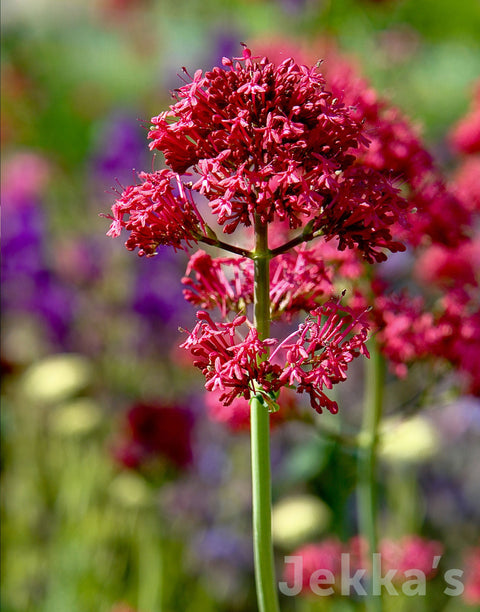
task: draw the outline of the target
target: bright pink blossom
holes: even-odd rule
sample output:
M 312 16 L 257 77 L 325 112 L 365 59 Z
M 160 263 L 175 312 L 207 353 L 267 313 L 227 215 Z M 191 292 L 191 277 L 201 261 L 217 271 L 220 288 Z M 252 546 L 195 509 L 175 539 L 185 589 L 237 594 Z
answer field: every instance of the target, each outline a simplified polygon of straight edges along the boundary
M 398 541 L 387 539 L 381 541 L 379 547 L 382 563 L 382 571 L 386 573 L 390 570 L 398 570 L 392 580 L 399 582 L 405 581 L 409 577 L 404 573 L 414 569 L 419 570 L 425 574 L 426 579 L 430 579 L 434 577 L 437 572 L 437 567 L 440 560 L 438 557 L 442 556 L 443 549 L 442 545 L 437 541 L 429 540 L 416 536 L 406 536 Z
M 344 551 L 341 543 L 336 538 L 330 538 L 318 543 L 306 544 L 292 553 L 293 556 L 302 558 L 302 593 L 311 593 L 310 581 L 313 574 L 330 582 L 331 575 L 333 575 L 333 584 L 325 584 L 315 581 L 315 585 L 319 588 L 333 588 L 340 592 L 341 573 L 342 569 L 341 562 L 341 556 Z M 284 578 L 288 585 L 293 585 L 295 580 L 295 567 L 291 564 L 286 564 Z
M 452 146 L 458 152 L 466 154 L 471 154 L 480 153 L 480 80 L 476 85 L 471 108 L 468 114 L 458 122 L 451 132 L 450 139 Z
M 252 325 L 245 338 L 241 338 L 239 329 L 247 320 L 245 316 L 238 316 L 231 322 L 215 323 L 205 311 L 199 311 L 197 315 L 198 323 L 187 339 L 181 346 L 191 352 L 195 359 L 194 365 L 201 369 L 206 379 L 206 390 L 214 391 L 219 389 L 222 393 L 219 399 L 227 405 L 231 404 L 236 397 L 241 396 L 248 400 L 252 394 L 256 394 L 255 381 L 259 384 L 265 392 L 276 392 L 280 387 L 278 380 L 280 367 L 267 361 L 259 361 L 261 357 L 267 354 L 269 346 L 277 342 L 272 339 L 260 340 L 256 329 Z
M 331 389 L 333 385 L 346 380 L 346 372 L 349 364 L 353 359 L 361 354 L 369 356 L 365 344 L 368 333 L 368 327 L 350 314 L 342 317 L 339 313 L 338 303 L 329 302 L 311 311 L 304 324 L 301 324 L 295 335 L 298 336 L 295 342 L 284 341 L 280 346 L 286 353 L 286 363 L 279 378 L 280 382 L 291 386 L 296 385 L 297 392 L 308 392 L 311 405 L 318 413 L 325 407 L 334 414 L 338 411 L 338 405 L 324 394 L 323 388 Z M 358 326 L 361 330 L 349 336 Z
M 231 311 L 238 312 L 253 301 L 253 261 L 244 257 L 228 258 L 213 258 L 203 250 L 199 250 L 190 257 L 185 276 L 181 281 L 185 286 L 184 293 L 185 299 L 195 305 L 205 309 L 219 308 L 223 317 Z M 194 278 L 188 276 L 194 274 Z
M 463 595 L 463 599 L 468 605 L 475 606 L 480 606 L 480 545 L 470 550 L 465 560 L 465 587 Z
M 218 307 L 224 317 L 230 311 L 239 312 L 253 302 L 254 280 L 254 272 L 253 261 L 243 257 L 231 258 L 213 258 L 200 249 L 191 257 L 186 272 L 188 276 L 181 280 L 185 286 L 184 295 L 187 300 L 195 305 L 209 310 Z M 292 316 L 302 310 L 309 311 L 317 306 L 319 298 L 330 297 L 333 293 L 333 286 L 331 278 L 322 260 L 323 248 L 318 244 L 311 247 L 304 245 L 274 258 L 270 265 L 271 276 L 270 281 L 270 305 L 272 319 L 284 314 L 289 321 Z

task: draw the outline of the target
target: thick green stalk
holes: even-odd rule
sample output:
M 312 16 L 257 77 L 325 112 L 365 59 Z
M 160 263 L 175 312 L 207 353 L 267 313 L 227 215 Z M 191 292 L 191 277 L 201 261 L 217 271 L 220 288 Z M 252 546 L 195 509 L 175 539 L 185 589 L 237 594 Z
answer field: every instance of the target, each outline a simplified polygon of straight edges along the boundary
M 271 527 L 271 478 L 270 455 L 270 420 L 268 408 L 259 395 L 253 395 L 250 403 L 251 421 L 252 504 L 253 508 L 253 535 L 255 570 L 257 596 L 259 612 L 279 612 L 279 607 L 275 575 Z M 254 284 L 254 322 L 261 340 L 268 337 L 270 324 L 269 269 L 270 253 L 268 249 L 268 227 L 255 218 Z
M 378 439 L 378 431 L 382 413 L 384 378 L 385 371 L 383 358 L 373 340 L 370 347 L 370 358 L 367 362 L 365 374 L 365 381 L 366 385 L 362 429 L 359 439 L 360 443 L 358 465 L 358 504 L 360 533 L 368 544 L 369 558 L 372 559 L 372 554 L 378 552 L 377 524 L 376 466 Z M 366 612 L 382 612 L 382 601 L 381 596 L 372 594 L 372 586 L 371 583 L 368 587 L 368 596 L 366 604 Z

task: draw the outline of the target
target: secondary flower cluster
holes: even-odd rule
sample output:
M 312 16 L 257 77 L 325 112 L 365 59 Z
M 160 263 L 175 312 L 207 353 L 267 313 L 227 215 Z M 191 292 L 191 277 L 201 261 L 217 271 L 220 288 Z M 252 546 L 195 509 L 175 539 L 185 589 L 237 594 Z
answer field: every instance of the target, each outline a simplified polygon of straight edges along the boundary
M 251 326 L 245 315 L 237 315 L 232 322 L 215 323 L 204 310 L 197 313 L 198 323 L 182 346 L 190 351 L 195 358 L 194 365 L 200 369 L 206 378 L 206 388 L 212 391 L 221 390 L 220 401 L 229 406 L 239 395 L 248 400 L 260 387 L 264 397 L 274 399 L 277 392 L 283 387 L 295 388 L 298 393 L 308 392 L 311 406 L 320 414 L 324 407 L 334 414 L 338 411 L 337 403 L 328 398 L 323 389 L 331 389 L 333 385 L 345 380 L 348 364 L 360 354 L 369 355 L 365 346 L 368 330 L 360 319 L 347 312 L 343 312 L 338 302 L 328 302 L 312 311 L 305 321 L 289 336 L 280 343 L 275 338 L 259 339 L 257 330 Z M 243 340 L 240 336 L 240 329 L 245 323 L 249 331 Z M 267 360 L 269 349 L 275 345 L 275 350 Z

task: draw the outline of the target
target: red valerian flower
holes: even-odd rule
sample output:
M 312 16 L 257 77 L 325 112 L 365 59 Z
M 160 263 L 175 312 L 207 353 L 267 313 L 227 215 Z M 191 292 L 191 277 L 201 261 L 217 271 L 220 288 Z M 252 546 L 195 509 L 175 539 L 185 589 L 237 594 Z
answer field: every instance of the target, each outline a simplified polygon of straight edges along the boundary
M 348 312 L 343 312 L 338 302 L 328 302 L 312 311 L 305 321 L 289 336 L 280 343 L 271 337 L 260 341 L 256 329 L 249 325 L 246 316 L 238 316 L 230 323 L 214 323 L 208 313 L 201 311 L 197 312 L 198 323 L 187 339 L 181 346 L 189 350 L 196 359 L 193 364 L 203 371 L 207 381 L 205 386 L 207 390 L 221 389 L 220 401 L 229 406 L 239 395 L 248 400 L 261 387 L 263 395 L 272 397 L 283 387 L 295 388 L 297 393 L 308 392 L 311 406 L 320 414 L 325 406 L 332 413 L 338 412 L 338 405 L 324 394 L 323 388 L 331 389 L 333 385 L 346 380 L 346 373 L 349 363 L 360 354 L 368 355 L 365 343 L 367 339 L 367 326 L 357 317 Z M 240 338 L 239 328 L 246 323 L 250 330 L 244 339 Z M 272 345 L 278 345 L 267 360 L 268 350 Z
M 249 401 L 251 395 L 256 393 L 255 382 L 267 393 L 275 392 L 281 387 L 278 383 L 280 366 L 258 359 L 267 354 L 269 346 L 277 342 L 273 339 L 260 340 L 257 331 L 253 326 L 249 326 L 249 331 L 245 338 L 241 339 L 239 329 L 247 320 L 246 316 L 238 316 L 231 322 L 215 323 L 206 311 L 198 311 L 197 315 L 198 323 L 181 347 L 190 350 L 195 359 L 194 365 L 200 369 L 206 378 L 205 389 L 213 391 L 219 388 L 222 392 L 220 399 L 226 405 L 231 404 L 236 397 L 242 396 Z
M 323 393 L 323 388 L 331 389 L 333 385 L 346 380 L 346 372 L 349 364 L 353 359 L 361 354 L 369 357 L 368 351 L 365 345 L 368 335 L 368 326 L 358 317 L 354 317 L 350 311 L 342 316 L 338 302 L 331 301 L 311 311 L 304 324 L 300 325 L 297 331 L 279 345 L 271 356 L 272 360 L 280 347 L 286 354 L 286 361 L 279 378 L 279 382 L 291 386 L 295 385 L 298 393 L 305 391 L 309 394 L 311 407 L 321 414 L 323 406 L 333 413 L 338 412 L 338 405 Z M 288 341 L 295 336 L 299 336 L 295 342 Z
M 185 276 L 181 281 L 185 285 L 184 294 L 185 299 L 195 305 L 207 309 L 219 308 L 223 318 L 231 311 L 239 312 L 253 301 L 253 262 L 246 257 L 213 258 L 203 250 L 199 250 L 190 257 Z M 189 277 L 193 273 L 195 278 Z
M 376 339 L 382 353 L 388 360 L 391 368 L 397 376 L 404 378 L 407 374 L 407 365 L 430 356 L 438 344 L 449 331 L 448 326 L 439 324 L 432 312 L 428 311 L 422 296 L 412 297 L 404 293 L 399 294 L 380 295 L 375 298 L 372 312 L 378 331 Z
M 197 212 L 191 193 L 181 182 L 179 176 L 165 169 L 154 173 L 139 173 L 141 184 L 127 187 L 113 206 L 111 218 L 113 221 L 107 236 L 118 237 L 123 228 L 131 232 L 126 244 L 128 250 L 139 249 L 139 255 L 154 255 L 159 245 L 168 245 L 178 249 L 196 242 L 203 224 Z
M 368 145 L 363 125 L 343 103 L 341 96 L 335 96 L 325 89 L 323 76 L 316 69 L 299 66 L 290 58 L 277 66 L 264 58 L 253 58 L 246 47 L 242 58 L 224 59 L 226 69 L 216 68 L 205 74 L 197 70 L 192 80 L 176 91 L 176 103 L 152 120 L 150 148 L 162 151 L 168 166 L 181 175 L 191 169 L 199 178 L 190 188 L 204 195 L 224 232 L 231 233 L 240 225 L 250 226 L 256 214 L 263 224 L 285 219 L 293 229 L 313 219 L 315 227 L 328 238 L 339 237 L 341 249 L 355 247 L 361 250 L 368 261 L 384 260 L 383 248 L 395 251 L 404 248 L 391 235 L 390 226 L 402 218 L 406 203 L 385 175 L 358 162 L 354 153 Z

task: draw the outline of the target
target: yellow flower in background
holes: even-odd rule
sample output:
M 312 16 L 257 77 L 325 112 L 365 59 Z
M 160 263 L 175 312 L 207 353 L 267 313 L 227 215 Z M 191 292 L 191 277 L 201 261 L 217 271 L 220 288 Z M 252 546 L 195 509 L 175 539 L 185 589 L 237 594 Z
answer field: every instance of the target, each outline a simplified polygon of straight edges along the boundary
M 438 450 L 439 446 L 439 437 L 434 427 L 425 417 L 419 416 L 415 416 L 407 420 L 391 419 L 386 419 L 383 424 L 380 434 L 379 447 L 379 456 L 388 463 L 417 463 L 425 461 L 434 456 Z
M 272 536 L 275 544 L 285 548 L 292 548 L 324 532 L 329 525 L 331 513 L 329 508 L 319 498 L 312 495 L 304 494 L 285 498 L 274 505 L 272 513 Z
M 108 491 L 113 502 L 127 509 L 138 509 L 150 506 L 152 502 L 152 494 L 145 480 L 140 476 L 131 472 L 124 472 L 117 475 L 110 484 Z
M 52 422 L 52 429 L 57 435 L 68 437 L 82 436 L 90 433 L 97 429 L 102 421 L 102 414 L 98 405 L 92 400 L 88 398 L 77 398 L 58 407 L 54 412 Z
M 92 378 L 92 367 L 88 359 L 80 355 L 72 353 L 65 353 L 47 357 L 35 363 L 27 369 L 22 378 L 20 385 L 25 398 L 32 402 L 55 403 L 63 401 L 70 398 L 87 387 Z

